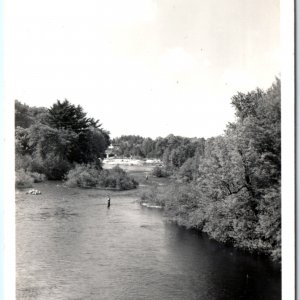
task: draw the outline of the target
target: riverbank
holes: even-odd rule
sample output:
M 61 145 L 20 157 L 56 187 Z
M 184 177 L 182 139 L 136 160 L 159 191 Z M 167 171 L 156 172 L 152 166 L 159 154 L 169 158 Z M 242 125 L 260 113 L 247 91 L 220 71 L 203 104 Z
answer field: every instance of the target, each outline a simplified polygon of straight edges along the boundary
M 202 196 L 197 188 L 190 184 L 183 184 L 177 181 L 173 178 L 158 178 L 152 175 L 151 171 L 157 164 L 147 164 L 139 163 L 131 164 L 129 161 L 123 165 L 118 160 L 113 163 L 108 164 L 106 163 L 102 164 L 104 169 L 109 169 L 116 164 L 125 169 L 129 176 L 130 176 L 140 183 L 137 189 L 126 191 L 98 189 L 73 189 L 80 194 L 88 193 L 90 194 L 94 193 L 98 197 L 102 198 L 109 194 L 113 197 L 129 196 L 133 198 L 144 207 L 155 208 L 163 208 L 164 216 L 169 220 L 181 226 L 207 233 L 209 237 L 214 239 L 222 243 L 231 244 L 238 248 L 244 249 L 250 252 L 272 255 L 275 259 L 280 257 L 280 249 L 273 249 L 266 245 L 257 237 L 249 234 L 250 230 L 241 223 L 233 224 L 233 220 L 218 215 L 216 219 L 214 216 L 219 211 L 213 211 L 213 201 L 203 202 Z M 71 189 L 64 187 L 62 183 L 57 183 L 65 189 L 61 191 L 63 195 L 72 191 Z M 35 184 L 34 187 L 39 190 L 39 184 Z M 234 239 L 227 238 L 230 233 Z M 32 195 L 30 197 L 39 197 Z M 244 222 L 242 218 L 240 222 Z M 234 226 L 238 227 L 235 230 Z
M 162 179 L 156 178 L 151 175 L 151 171 L 154 165 L 152 164 L 142 165 L 144 164 L 137 164 L 133 165 L 129 164 L 121 165 L 119 163 L 109 164 L 104 163 L 103 168 L 106 169 L 110 169 L 118 165 L 127 172 L 129 176 L 130 176 L 139 182 L 139 186 L 135 189 L 126 190 L 122 190 L 109 188 L 88 188 L 70 187 L 66 186 L 63 181 L 47 181 L 39 183 L 32 183 L 32 187 L 26 188 L 20 188 L 16 189 L 16 201 L 25 201 L 30 198 L 42 199 L 47 196 L 43 195 L 47 189 L 48 186 L 52 188 L 56 193 L 61 193 L 61 197 L 65 197 L 77 195 L 83 195 L 86 193 L 89 195 L 94 195 L 100 198 L 102 197 L 105 198 L 107 194 L 111 194 L 115 197 L 125 196 L 132 197 L 138 202 L 140 202 L 140 198 L 143 193 L 148 190 L 152 187 L 158 185 L 165 185 L 171 180 L 167 179 Z M 39 195 L 34 195 L 27 192 L 34 189 L 36 189 L 42 193 Z
M 165 217 L 169 220 L 188 229 L 196 229 L 197 231 L 206 233 L 211 238 L 224 244 L 230 244 L 237 248 L 245 250 L 251 253 L 255 253 L 270 256 L 275 262 L 281 262 L 281 248 L 278 244 L 274 247 L 270 242 L 265 240 L 264 219 L 259 216 L 255 216 L 249 207 L 245 206 L 242 202 L 223 203 L 220 211 L 220 205 L 215 206 L 215 202 L 210 199 L 204 198 L 199 188 L 192 183 L 184 183 L 173 178 L 158 178 L 152 175 L 142 166 L 136 166 L 128 171 L 131 176 L 136 176 L 136 180 L 142 183 L 139 192 L 140 204 L 147 207 L 158 208 L 163 208 Z M 281 225 L 273 224 L 274 228 Z M 152 165 L 152 170 L 155 166 L 156 165 Z M 147 176 L 147 181 L 144 176 Z

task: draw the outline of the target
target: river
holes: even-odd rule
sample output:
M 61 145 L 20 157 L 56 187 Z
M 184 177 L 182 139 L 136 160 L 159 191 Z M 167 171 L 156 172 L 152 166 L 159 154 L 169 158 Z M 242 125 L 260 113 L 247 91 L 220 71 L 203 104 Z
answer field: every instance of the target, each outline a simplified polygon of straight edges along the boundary
M 17 299 L 96 299 L 121 300 L 150 299 L 191 300 L 195 299 L 210 300 L 260 299 L 269 300 L 281 300 L 281 282 L 280 267 L 264 257 L 252 255 L 218 243 L 194 231 L 186 230 L 166 221 L 161 210 L 142 207 L 138 204 L 136 192 L 111 192 L 111 207 L 107 210 L 105 192 L 98 190 L 70 189 L 63 187 L 60 182 L 36 184 L 42 195 L 26 195 L 24 191 L 18 191 L 16 197 Z

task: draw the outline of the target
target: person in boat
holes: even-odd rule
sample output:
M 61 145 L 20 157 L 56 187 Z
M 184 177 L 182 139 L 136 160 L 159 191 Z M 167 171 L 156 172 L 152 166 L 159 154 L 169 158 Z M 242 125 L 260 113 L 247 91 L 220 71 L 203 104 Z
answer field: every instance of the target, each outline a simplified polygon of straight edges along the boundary
M 110 206 L 110 196 L 107 196 L 108 200 L 107 198 L 107 208 L 111 207 Z

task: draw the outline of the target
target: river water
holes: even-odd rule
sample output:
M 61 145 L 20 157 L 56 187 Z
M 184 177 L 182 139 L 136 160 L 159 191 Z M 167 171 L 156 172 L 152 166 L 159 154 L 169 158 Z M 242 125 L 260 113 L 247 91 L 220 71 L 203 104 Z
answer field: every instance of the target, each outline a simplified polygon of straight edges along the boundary
M 94 190 L 68 189 L 56 183 L 36 185 L 43 195 L 26 195 L 24 191 L 18 192 L 16 196 L 17 274 L 17 299 L 120 299 L 124 300 L 145 299 L 191 300 L 195 299 L 210 300 L 260 299 L 269 300 L 281 299 L 281 290 L 280 267 L 263 257 L 251 255 L 208 239 L 207 237 L 166 222 L 160 210 L 141 207 L 136 201 L 138 196 L 131 192 L 111 192 L 111 208 L 107 209 L 104 191 Z

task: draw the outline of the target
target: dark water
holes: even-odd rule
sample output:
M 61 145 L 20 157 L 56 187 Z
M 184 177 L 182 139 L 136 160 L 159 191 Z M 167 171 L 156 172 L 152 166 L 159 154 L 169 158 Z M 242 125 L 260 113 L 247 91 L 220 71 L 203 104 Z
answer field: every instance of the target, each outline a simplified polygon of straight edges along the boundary
M 267 300 L 280 299 L 281 283 L 279 266 L 274 265 L 264 258 L 250 255 L 222 245 L 192 231 L 188 231 L 166 222 L 159 210 L 144 208 L 134 201 L 138 198 L 127 193 L 112 193 L 111 209 L 106 208 L 106 200 L 103 192 L 95 190 L 66 189 L 60 186 L 43 184 L 36 187 L 43 192 L 40 196 L 25 195 L 23 191 L 17 195 L 17 214 L 17 299 L 171 299 L 186 300 L 198 299 L 207 300 L 262 299 Z

